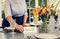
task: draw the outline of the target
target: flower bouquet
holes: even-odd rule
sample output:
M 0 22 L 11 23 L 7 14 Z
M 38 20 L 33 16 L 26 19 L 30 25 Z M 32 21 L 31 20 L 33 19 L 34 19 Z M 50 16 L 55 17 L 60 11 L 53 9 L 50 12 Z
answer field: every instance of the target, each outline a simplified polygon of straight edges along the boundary
M 47 23 L 45 22 L 49 21 L 50 17 L 51 16 L 55 16 L 56 12 L 56 9 L 58 5 L 60 2 L 59 0 L 54 10 L 53 8 L 54 8 L 53 4 L 51 5 L 39 6 L 33 9 L 32 11 L 33 17 L 38 19 L 39 18 L 42 20 L 43 24 L 42 25 L 42 29 L 45 29 L 43 30 L 47 29 Z
M 33 16 L 34 17 L 38 19 L 39 18 L 42 20 L 43 24 L 42 23 L 42 28 L 46 28 L 46 21 L 51 14 L 50 8 L 52 7 L 50 6 L 45 6 L 41 7 L 40 6 L 36 7 L 36 8 L 32 10 Z

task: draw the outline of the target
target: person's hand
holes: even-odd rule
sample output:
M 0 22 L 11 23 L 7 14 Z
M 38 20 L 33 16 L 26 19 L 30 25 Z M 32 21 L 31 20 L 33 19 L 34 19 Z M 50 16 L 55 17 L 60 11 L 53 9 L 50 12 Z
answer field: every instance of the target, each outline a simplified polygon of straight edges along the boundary
M 19 31 L 23 32 L 24 30 L 23 26 L 21 25 L 19 25 L 20 29 L 19 27 Z
M 25 31 L 24 30 L 22 25 L 16 25 L 15 28 L 21 32 Z

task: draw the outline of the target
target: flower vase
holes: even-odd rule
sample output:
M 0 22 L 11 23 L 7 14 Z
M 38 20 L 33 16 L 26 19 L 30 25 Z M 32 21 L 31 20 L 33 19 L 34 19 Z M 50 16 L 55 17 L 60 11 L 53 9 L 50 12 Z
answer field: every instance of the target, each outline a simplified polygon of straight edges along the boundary
M 47 25 L 46 21 L 47 20 L 43 21 L 42 26 L 42 32 L 45 33 L 47 32 Z

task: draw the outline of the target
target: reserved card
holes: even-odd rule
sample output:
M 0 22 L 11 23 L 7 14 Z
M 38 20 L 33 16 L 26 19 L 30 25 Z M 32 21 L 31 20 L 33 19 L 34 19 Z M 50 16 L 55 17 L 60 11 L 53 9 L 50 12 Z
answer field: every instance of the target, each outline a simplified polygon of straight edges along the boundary
M 37 32 L 37 28 L 35 27 L 24 27 L 24 33 L 31 33 L 29 32 L 33 33 L 36 33 Z

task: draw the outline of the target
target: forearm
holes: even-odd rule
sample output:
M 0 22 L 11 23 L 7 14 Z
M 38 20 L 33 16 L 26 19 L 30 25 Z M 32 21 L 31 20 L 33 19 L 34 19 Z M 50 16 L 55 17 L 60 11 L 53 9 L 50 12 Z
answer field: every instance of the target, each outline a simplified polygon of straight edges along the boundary
M 24 15 L 23 24 L 24 26 L 26 23 L 27 19 L 27 15 Z
M 16 28 L 14 29 L 20 30 L 18 31 L 23 32 L 24 30 L 22 25 L 18 25 L 13 19 L 11 16 L 8 16 L 6 19 Z
M 17 24 L 18 25 L 13 19 L 11 16 L 9 16 L 6 18 L 8 22 L 12 24 L 15 28 Z

